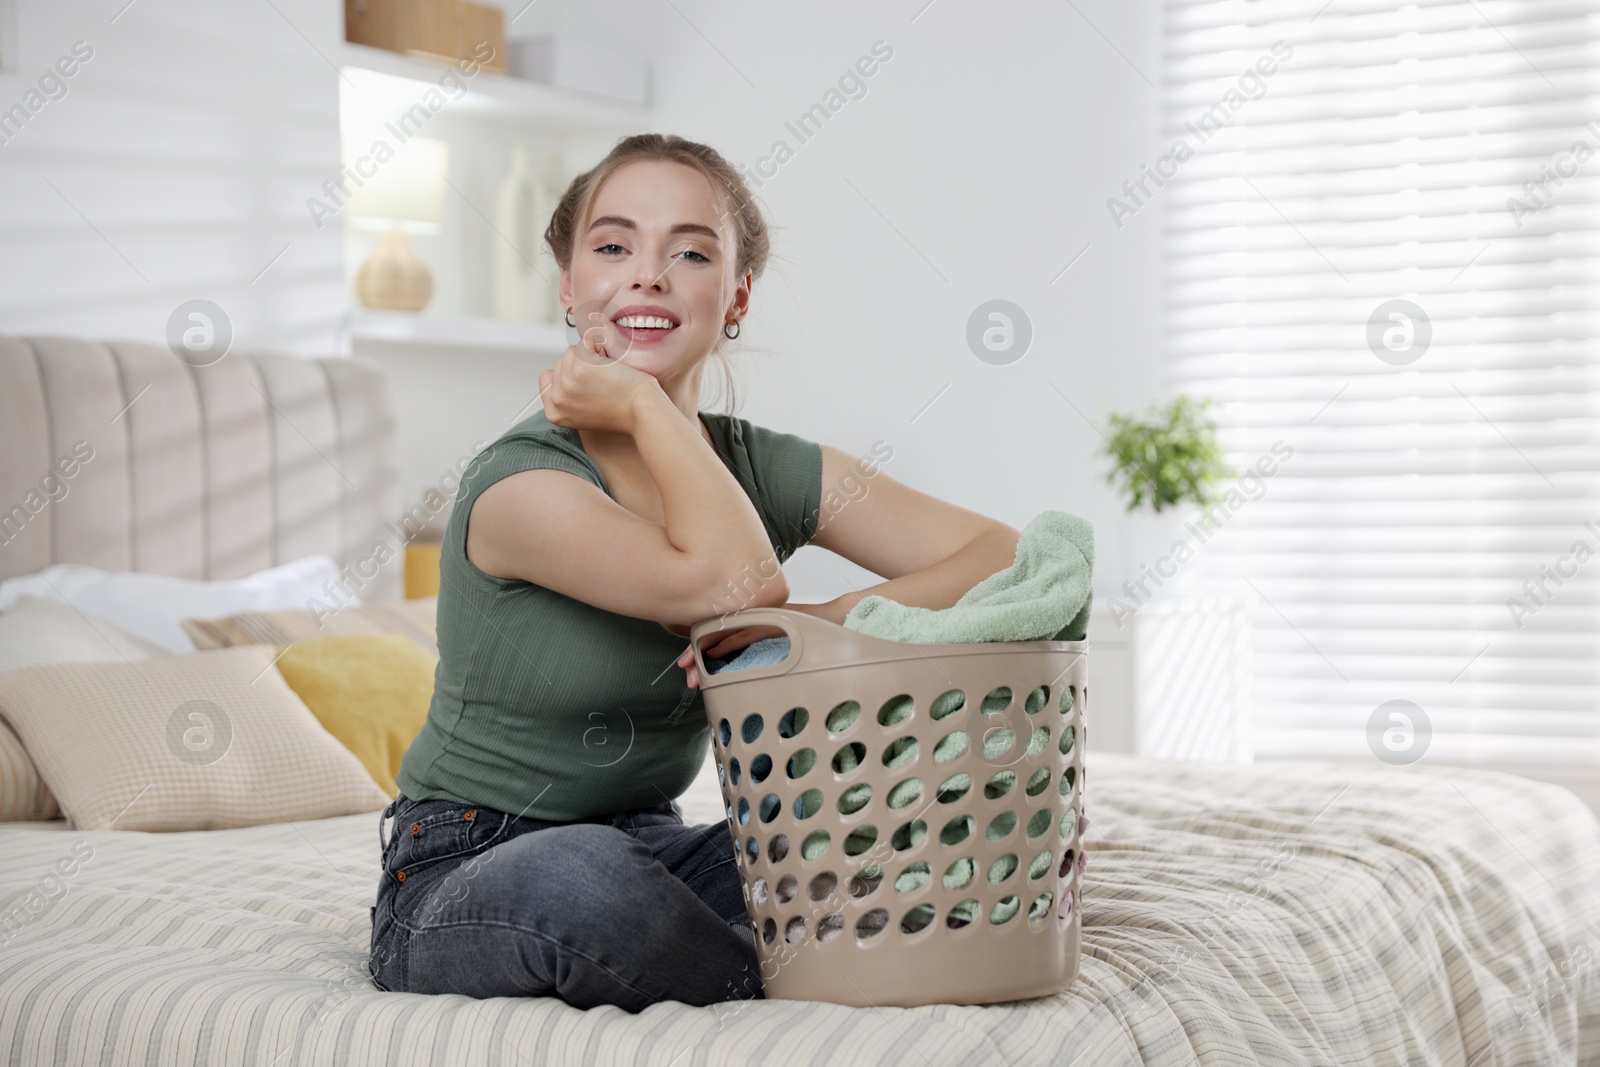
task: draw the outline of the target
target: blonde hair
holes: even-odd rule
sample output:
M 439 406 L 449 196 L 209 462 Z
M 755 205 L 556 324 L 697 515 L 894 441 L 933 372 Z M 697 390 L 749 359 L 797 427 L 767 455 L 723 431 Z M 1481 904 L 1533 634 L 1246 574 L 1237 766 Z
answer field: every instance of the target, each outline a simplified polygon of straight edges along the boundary
M 586 219 L 596 193 L 605 179 L 623 165 L 644 159 L 681 163 L 703 173 L 714 189 L 722 190 L 737 239 L 736 280 L 749 270 L 754 280 L 760 278 L 769 258 L 770 244 L 767 224 L 740 174 L 718 151 L 704 144 L 673 135 L 646 133 L 623 137 L 596 166 L 574 178 L 556 206 L 543 237 L 560 267 L 570 272 L 579 227 Z M 730 411 L 738 408 L 731 366 L 723 349 L 726 335 L 720 333 L 710 353 L 718 359 L 730 401 Z

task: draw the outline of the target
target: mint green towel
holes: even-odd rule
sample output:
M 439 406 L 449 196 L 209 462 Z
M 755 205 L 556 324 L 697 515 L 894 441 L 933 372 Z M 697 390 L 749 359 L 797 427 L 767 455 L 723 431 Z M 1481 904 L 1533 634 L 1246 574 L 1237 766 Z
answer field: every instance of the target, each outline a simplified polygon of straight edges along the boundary
M 1085 519 L 1060 511 L 1039 512 L 1021 531 L 1014 564 L 974 585 L 951 607 L 937 610 L 904 605 L 878 595 L 864 597 L 847 615 L 843 626 L 878 638 L 922 644 L 1046 640 L 1078 641 L 1085 639 L 1092 601 L 1093 527 Z

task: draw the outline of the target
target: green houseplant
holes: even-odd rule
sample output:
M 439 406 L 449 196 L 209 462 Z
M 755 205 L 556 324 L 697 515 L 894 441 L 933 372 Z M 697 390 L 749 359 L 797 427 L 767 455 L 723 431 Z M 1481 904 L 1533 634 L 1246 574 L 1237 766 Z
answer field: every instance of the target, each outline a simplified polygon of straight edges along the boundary
M 1216 422 L 1209 416 L 1210 398 L 1197 401 L 1184 394 L 1163 405 L 1155 405 L 1145 417 L 1113 413 L 1107 417 L 1112 431 L 1100 453 L 1113 462 L 1105 478 L 1126 501 L 1128 513 L 1147 505 L 1154 512 L 1188 503 L 1208 507 L 1219 498 L 1213 487 L 1236 476 L 1225 460 L 1216 436 Z
M 1106 653 L 1097 665 L 1097 732 L 1101 749 L 1159 758 L 1247 761 L 1252 758 L 1247 658 L 1252 641 L 1250 601 L 1234 584 L 1231 563 L 1209 573 L 1196 559 L 1212 535 L 1230 520 L 1235 473 L 1224 458 L 1207 400 L 1180 395 L 1141 414 L 1110 414 L 1102 453 L 1113 464 L 1106 478 L 1126 504 L 1127 513 L 1108 542 L 1107 574 L 1094 597 L 1101 616 L 1091 622 L 1089 634 Z M 1173 715 L 1172 695 L 1181 694 L 1181 714 Z

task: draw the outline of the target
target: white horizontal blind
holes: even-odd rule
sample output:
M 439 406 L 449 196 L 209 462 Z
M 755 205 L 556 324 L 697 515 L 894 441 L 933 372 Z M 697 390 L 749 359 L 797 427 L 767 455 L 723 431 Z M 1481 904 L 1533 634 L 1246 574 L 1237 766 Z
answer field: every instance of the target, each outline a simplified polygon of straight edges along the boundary
M 1188 564 L 1202 589 L 1254 594 L 1253 739 L 1257 757 L 1368 755 L 1370 717 L 1386 701 L 1410 700 L 1425 712 L 1429 762 L 1600 765 L 1600 382 L 1595 336 L 1600 323 L 1600 4 L 1589 0 L 1446 0 L 1408 5 L 1368 0 L 1170 0 L 1164 42 L 1165 141 L 1175 150 L 1137 197 L 1162 203 L 1168 255 L 1167 302 L 1169 362 L 1180 391 L 1214 398 L 1228 456 L 1241 469 L 1282 442 L 1293 451 Z M 1408 300 L 1424 313 L 1391 320 L 1369 341 L 1369 317 L 1393 299 Z

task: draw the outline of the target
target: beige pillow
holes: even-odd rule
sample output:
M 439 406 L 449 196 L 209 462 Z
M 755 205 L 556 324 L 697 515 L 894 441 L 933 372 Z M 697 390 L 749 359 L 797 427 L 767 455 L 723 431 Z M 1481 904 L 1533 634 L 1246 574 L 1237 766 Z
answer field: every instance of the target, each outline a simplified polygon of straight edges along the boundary
M 62 814 L 58 803 L 45 785 L 20 738 L 4 722 L 0 720 L 0 821 L 49 821 L 61 818 Z
M 166 650 L 132 634 L 103 619 L 82 613 L 66 603 L 25 595 L 0 616 L 0 672 L 46 663 L 141 660 L 167 654 Z M 61 817 L 60 808 L 38 773 L 23 744 L 12 729 L 0 719 L 0 821 L 53 820 Z
M 323 637 L 386 632 L 398 633 L 417 642 L 436 658 L 436 596 L 412 600 L 382 601 L 325 613 L 297 610 L 246 613 L 212 619 L 185 618 L 180 624 L 198 649 L 233 647 L 252 644 L 284 645 Z
M 382 809 L 390 800 L 355 757 L 324 729 L 275 669 L 273 647 L 256 645 L 127 662 L 40 665 L 0 674 L 0 712 L 15 729 L 73 829 L 175 831 L 228 828 L 354 814 Z

